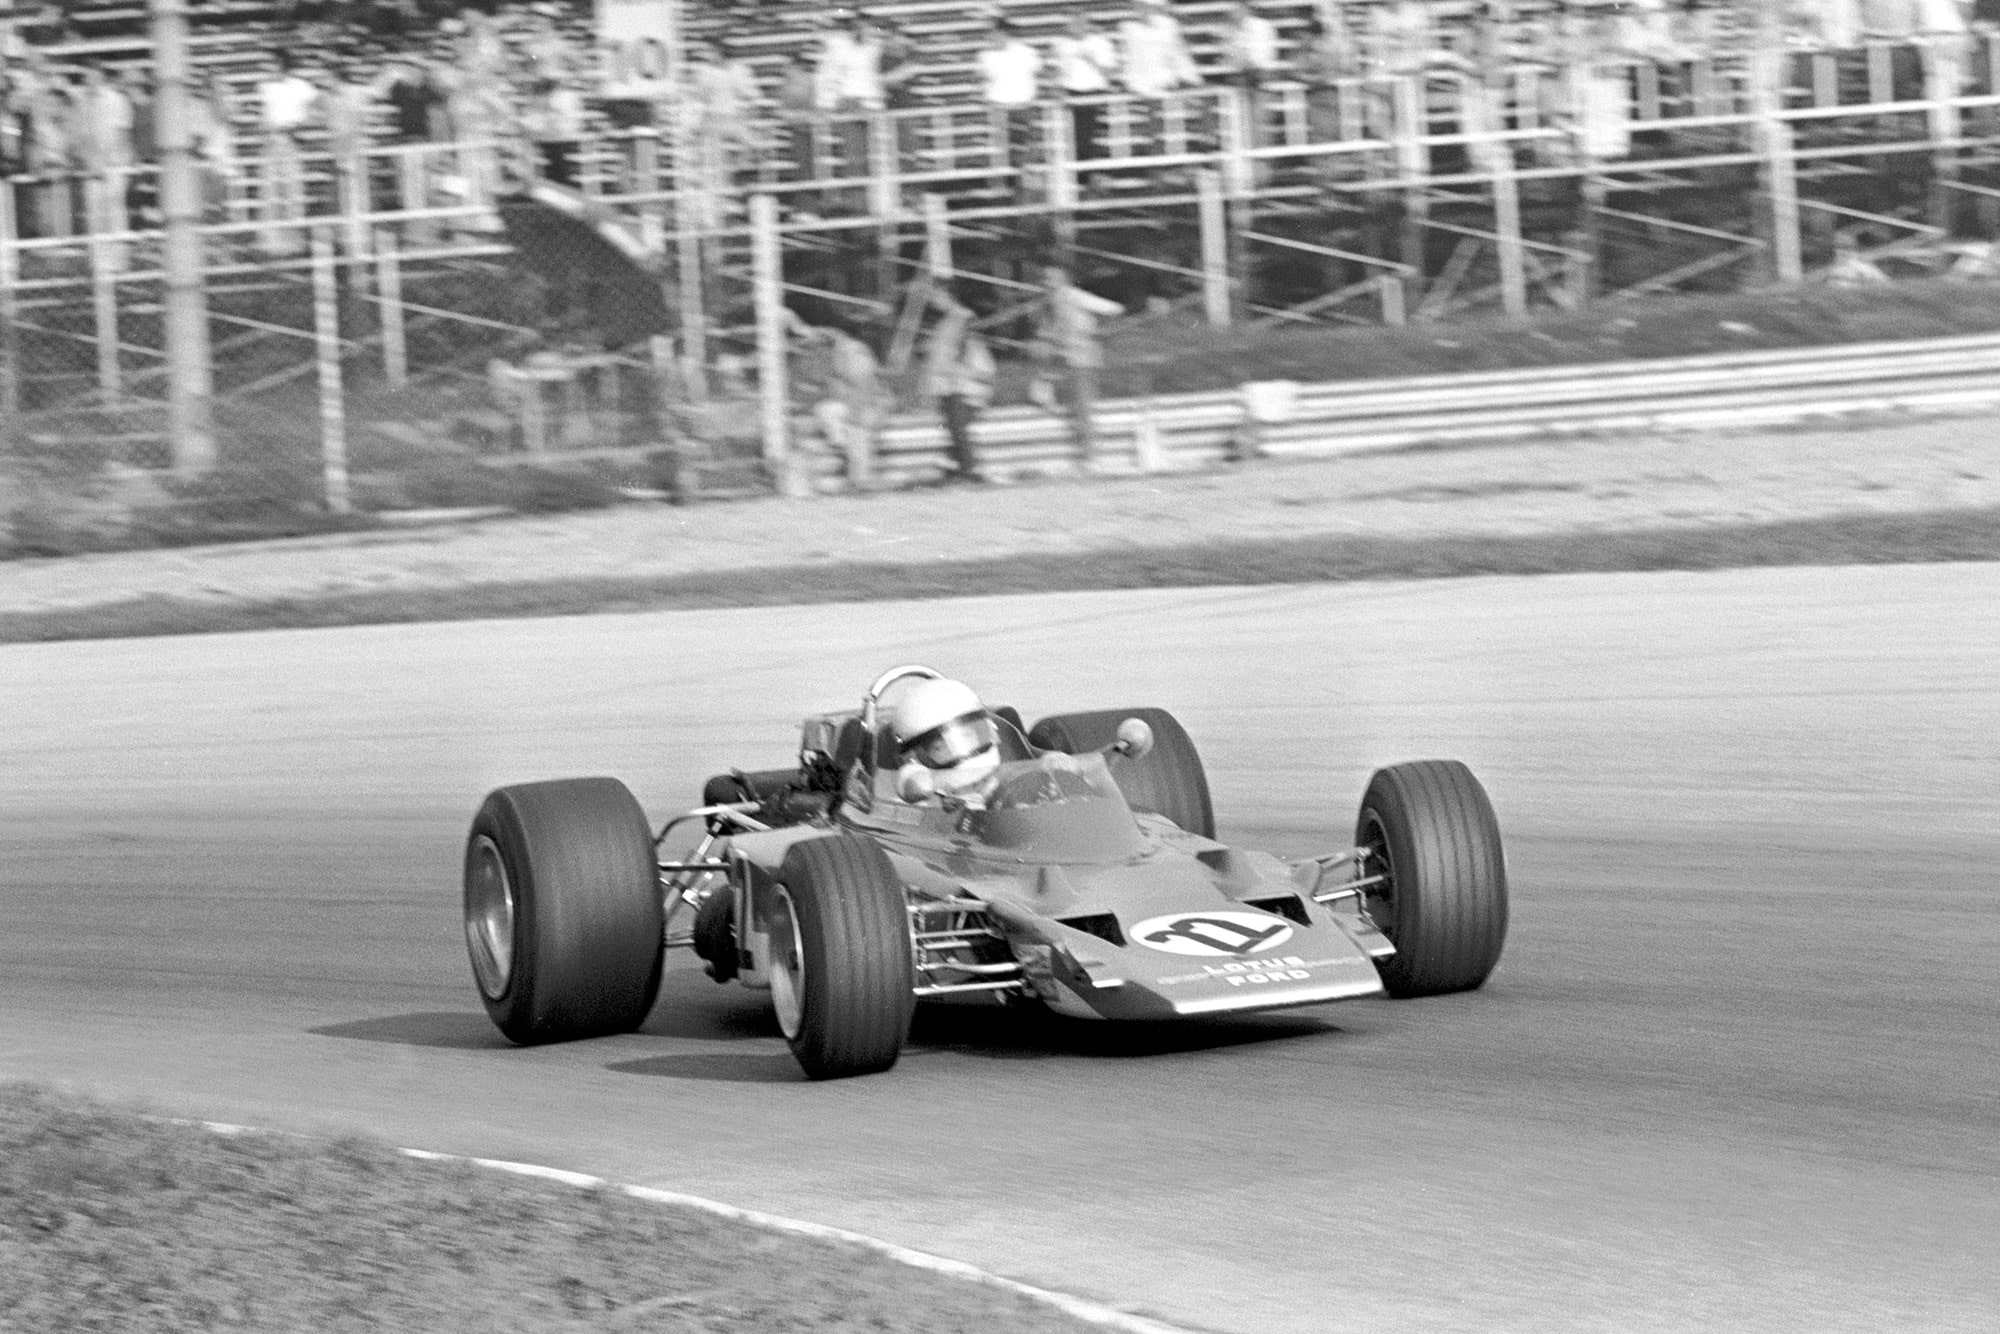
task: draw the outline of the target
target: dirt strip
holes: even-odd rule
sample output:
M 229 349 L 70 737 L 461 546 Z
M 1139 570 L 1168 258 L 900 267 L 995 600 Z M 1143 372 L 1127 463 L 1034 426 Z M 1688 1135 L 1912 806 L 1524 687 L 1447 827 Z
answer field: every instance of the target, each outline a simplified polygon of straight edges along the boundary
M 966 569 L 1070 565 L 1099 556 L 1126 559 L 1204 550 L 1249 552 L 1245 581 L 1273 578 L 1297 546 L 1416 550 L 1432 544 L 1559 537 L 1587 557 L 1594 534 L 1709 533 L 1835 517 L 1973 515 L 2000 510 L 2000 432 L 1989 418 L 1956 418 L 1749 434 L 1668 434 L 1388 453 L 1322 461 L 1248 464 L 1224 471 L 1112 480 L 1051 479 L 1015 486 L 968 486 L 800 500 L 771 499 L 688 507 L 644 503 L 611 510 L 207 547 L 0 563 L 0 638 L 58 638 L 64 619 L 82 617 L 70 634 L 114 634 L 175 628 L 158 622 L 120 630 L 118 608 L 226 609 L 291 608 L 267 623 L 413 619 L 433 599 L 440 615 L 550 611 L 547 598 L 519 597 L 520 590 L 583 595 L 593 584 L 655 602 L 692 579 L 704 603 L 729 600 L 734 572 L 756 571 L 741 600 L 785 601 L 781 571 L 798 571 L 796 601 L 847 595 L 811 575 L 859 566 L 884 572 L 884 587 L 861 596 L 895 595 L 897 570 Z M 476 608 L 449 605 L 476 590 L 513 590 Z M 1303 577 L 1369 577 L 1397 571 L 1375 566 Z M 315 604 L 340 604 L 338 614 L 301 614 Z M 197 617 L 184 628 L 237 628 Z M 1180 582 L 1169 568 L 1139 582 Z M 1764 563 L 1735 557 L 1693 563 Z M 1944 558 L 1991 554 L 1948 549 Z M 1457 565 L 1413 574 L 1468 572 Z

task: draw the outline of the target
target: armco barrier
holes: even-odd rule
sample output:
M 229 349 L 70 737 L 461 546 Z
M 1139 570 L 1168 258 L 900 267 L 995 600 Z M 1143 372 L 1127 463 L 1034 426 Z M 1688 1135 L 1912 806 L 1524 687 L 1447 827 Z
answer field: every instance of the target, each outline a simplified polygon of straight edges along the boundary
M 1195 468 L 1216 464 L 1247 443 L 1262 455 L 1312 458 L 1429 443 L 1478 443 L 1547 436 L 1772 424 L 1872 411 L 1965 409 L 2000 402 L 2000 335 L 1983 334 L 1939 339 L 1716 354 L 1658 360 L 1301 385 L 1290 420 L 1251 427 L 1241 392 L 1227 391 L 1104 401 L 1098 409 L 1097 432 L 1104 471 L 1137 473 L 1136 427 L 1149 412 L 1168 467 Z M 1001 475 L 1062 468 L 1074 457 L 1066 420 L 1040 409 L 1016 407 L 989 412 L 974 429 L 982 466 Z M 917 480 L 942 466 L 942 430 L 930 420 L 903 417 L 883 434 L 881 470 L 891 480 Z

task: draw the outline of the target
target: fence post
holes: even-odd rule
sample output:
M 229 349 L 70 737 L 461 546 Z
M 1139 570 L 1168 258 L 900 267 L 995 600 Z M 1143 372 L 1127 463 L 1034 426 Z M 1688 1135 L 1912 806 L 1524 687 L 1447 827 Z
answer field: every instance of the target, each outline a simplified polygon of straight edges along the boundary
M 323 228 L 311 228 L 311 261 L 315 342 L 319 397 L 324 494 L 328 508 L 339 515 L 352 512 L 346 449 L 341 345 L 339 333 L 338 288 L 333 242 Z
M 928 193 L 923 196 L 923 215 L 925 227 L 925 262 L 934 285 L 942 289 L 953 278 L 953 263 L 950 231 L 946 211 L 946 202 L 942 194 Z
M 89 238 L 86 248 L 92 283 L 97 380 L 98 389 L 107 401 L 116 401 L 123 391 L 120 363 L 116 280 L 110 247 L 114 244 L 94 235 Z M 96 187 L 98 182 L 87 182 L 88 187 Z
M 391 389 L 402 389 L 408 382 L 408 367 L 404 307 L 402 299 L 400 261 L 395 233 L 390 228 L 376 229 L 375 250 L 379 296 L 378 304 L 385 380 Z
M 702 240 L 683 194 L 676 201 L 676 256 L 678 268 L 678 302 L 680 321 L 680 338 L 686 390 L 692 401 L 703 402 L 707 400 L 707 325 L 704 295 L 705 272 Z
M 788 380 L 788 335 L 782 273 L 782 238 L 779 232 L 775 197 L 761 191 L 751 196 L 752 268 L 759 374 L 760 421 L 764 459 L 783 489 L 789 469 L 790 390 Z
M 1390 327 L 1401 327 L 1407 324 L 1407 308 L 1405 282 L 1399 274 L 1388 273 L 1379 276 L 1378 280 L 1383 324 Z
M 1494 114 L 1483 128 L 1489 136 L 1481 146 L 1490 156 L 1495 214 L 1496 245 L 1503 311 L 1510 316 L 1526 315 L 1528 305 L 1527 284 L 1518 183 L 1516 179 L 1512 144 L 1501 136 L 1498 126 L 1504 123 Z M 1490 95 L 1491 90 L 1480 85 L 1481 96 Z
M 1228 257 L 1227 219 L 1219 177 L 1213 169 L 1205 169 L 1197 172 L 1199 223 L 1204 305 L 1207 320 L 1214 327 L 1227 327 L 1232 317 Z
M 1766 41 L 1753 55 L 1751 65 L 1751 94 L 1757 113 L 1763 160 L 1759 169 L 1768 206 L 1771 276 L 1779 284 L 1797 284 L 1803 280 L 1803 266 L 1793 129 L 1783 117 L 1783 97 L 1779 82 L 1784 57 L 1773 41 Z M 1772 30 L 1774 19 L 1768 14 L 1761 20 L 1766 33 Z
M 152 0 L 152 34 L 158 81 L 157 106 L 164 236 L 163 271 L 163 327 L 168 385 L 168 431 L 174 469 L 184 475 L 207 471 L 218 462 L 210 415 L 213 375 L 203 271 L 202 201 L 190 143 L 187 98 L 189 68 L 183 0 Z
M 17 231 L 14 188 L 10 185 L 0 185 L 0 416 L 11 418 L 20 411 L 19 331 L 15 319 L 16 282 L 18 274 Z

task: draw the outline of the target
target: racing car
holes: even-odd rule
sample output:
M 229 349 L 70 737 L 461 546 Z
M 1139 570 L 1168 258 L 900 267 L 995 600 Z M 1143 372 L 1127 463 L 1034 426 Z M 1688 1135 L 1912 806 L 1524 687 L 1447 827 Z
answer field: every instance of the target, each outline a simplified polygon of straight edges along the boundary
M 886 718 L 884 697 L 940 674 L 918 664 L 883 671 L 855 707 L 806 718 L 795 766 L 712 777 L 699 804 L 654 831 L 627 785 L 607 777 L 506 785 L 487 795 L 471 826 L 464 861 L 464 923 L 474 978 L 487 1012 L 506 1038 L 525 1045 L 637 1030 L 654 1008 L 667 949 L 692 949 L 711 978 L 768 993 L 779 1028 L 806 1075 L 817 1080 L 885 1071 L 896 1063 L 918 1000 L 960 999 L 1038 1007 L 1084 1020 L 1161 1021 L 1260 1011 L 1366 996 L 1418 997 L 1479 988 L 1500 959 L 1508 919 L 1501 834 L 1485 789 L 1462 762 L 1431 760 L 1385 766 L 1366 784 L 1352 845 L 1293 860 L 1216 841 L 1210 789 L 1193 740 L 1169 711 L 1152 707 L 1056 714 L 1027 729 L 1013 708 L 987 709 L 999 759 L 978 795 L 950 796 L 908 771 Z

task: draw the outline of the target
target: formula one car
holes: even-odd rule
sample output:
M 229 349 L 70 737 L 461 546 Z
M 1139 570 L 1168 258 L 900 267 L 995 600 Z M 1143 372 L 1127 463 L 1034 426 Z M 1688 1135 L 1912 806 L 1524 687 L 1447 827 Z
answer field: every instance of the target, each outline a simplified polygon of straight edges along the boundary
M 1025 730 L 1013 709 L 990 710 L 1000 761 L 978 796 L 941 796 L 907 772 L 883 711 L 885 693 L 939 674 L 905 665 L 877 677 L 857 708 L 806 718 L 796 767 L 713 777 L 699 805 L 653 832 L 629 788 L 613 778 L 588 778 L 505 786 L 488 795 L 471 828 L 464 865 L 464 921 L 475 979 L 490 1017 L 508 1038 L 523 1045 L 630 1031 L 643 1024 L 655 1002 L 666 948 L 692 948 L 714 979 L 768 992 L 781 1030 L 808 1077 L 831 1078 L 883 1071 L 895 1064 L 918 999 L 958 998 L 1036 1006 L 1081 1019 L 1164 1020 L 1292 1007 L 1366 995 L 1423 996 L 1480 987 L 1501 956 L 1507 921 L 1505 869 L 1498 825 L 1481 783 L 1457 761 L 1408 762 L 1376 771 L 1363 796 L 1353 846 L 1294 861 L 1217 843 L 1206 774 L 1191 739 L 1171 714 L 1156 707 L 1060 714 Z M 662 853 L 677 828 L 692 852 Z

